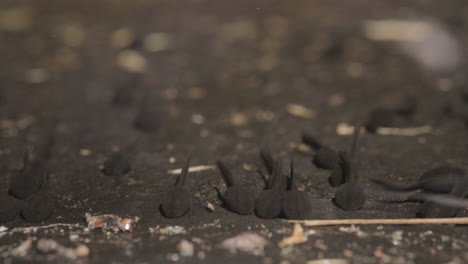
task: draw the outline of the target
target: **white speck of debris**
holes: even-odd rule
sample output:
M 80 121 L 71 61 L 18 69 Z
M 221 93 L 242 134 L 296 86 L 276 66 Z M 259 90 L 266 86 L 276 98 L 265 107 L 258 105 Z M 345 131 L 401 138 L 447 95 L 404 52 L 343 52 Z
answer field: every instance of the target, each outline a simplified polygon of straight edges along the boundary
M 5 226 L 0 226 L 0 232 L 4 232 L 8 230 L 9 229 Z
M 462 62 L 461 50 L 459 43 L 439 24 L 428 21 L 382 20 L 370 21 L 365 22 L 364 27 L 365 35 L 370 39 L 380 41 L 395 41 L 400 44 L 403 51 L 418 62 L 430 70 L 439 71 L 455 70 Z
M 392 242 L 394 245 L 398 245 L 401 244 L 402 237 L 403 233 L 403 231 L 394 231 L 391 236 L 392 238 Z
M 179 250 L 179 254 L 182 256 L 186 257 L 190 257 L 194 255 L 194 244 L 184 239 L 178 243 L 177 248 Z
M 317 260 L 311 260 L 306 262 L 306 264 L 349 264 L 349 261 L 345 259 L 319 259 Z
M 125 50 L 118 53 L 117 58 L 117 62 L 120 67 L 125 70 L 131 72 L 142 72 L 145 70 L 146 66 L 146 60 L 138 51 L 132 50 Z
M 30 237 L 22 242 L 16 247 L 14 249 L 13 248 L 11 252 L 13 256 L 19 256 L 21 257 L 26 256 L 31 248 L 32 244 L 32 240 Z
M 46 69 L 42 68 L 33 68 L 35 69 L 30 69 L 25 72 L 25 80 L 27 83 L 36 84 L 45 83 L 48 79 L 49 81 L 49 73 Z
M 358 78 L 362 76 L 364 71 L 364 68 L 362 64 L 361 63 L 353 62 L 354 63 L 350 63 L 346 69 L 346 74 L 350 77 L 354 78 Z
M 264 247 L 271 245 L 271 242 L 266 239 L 258 234 L 245 232 L 233 237 L 225 240 L 220 243 L 218 247 L 228 250 L 230 253 L 234 254 L 240 251 L 257 255 L 264 255 Z
M 315 117 L 316 115 L 316 111 L 308 108 L 302 105 L 296 104 L 288 104 L 287 106 L 286 104 L 286 108 L 288 112 L 288 113 L 294 116 L 306 119 L 311 119 Z
M 170 163 L 175 163 L 176 159 L 174 157 L 170 157 L 169 160 Z
M 163 235 L 175 235 L 186 234 L 188 233 L 186 229 L 184 227 L 175 225 L 176 226 L 169 226 L 162 228 L 161 228 L 158 226 L 157 226 L 153 228 L 149 228 L 149 232 L 151 233 Z
M 204 123 L 205 121 L 205 117 L 202 115 L 197 113 L 192 115 L 191 119 L 194 124 L 200 125 Z
M 307 237 L 304 233 L 303 227 L 299 224 L 297 222 L 294 226 L 293 231 L 291 236 L 285 238 L 281 241 L 279 245 L 282 246 L 299 244 L 303 243 L 307 241 Z
M 432 126 L 421 126 L 419 127 L 398 128 L 388 127 L 383 127 L 377 128 L 377 129 L 376 133 L 380 135 L 385 135 L 406 136 L 418 136 L 418 135 L 431 133 L 433 130 Z
M 144 38 L 144 42 L 143 45 L 146 50 L 150 52 L 159 52 L 164 51 L 170 48 L 171 48 L 173 42 L 171 37 L 167 34 L 158 32 L 160 33 L 152 33 L 148 35 Z
M 211 203 L 210 202 L 206 202 L 206 206 L 205 207 L 209 212 L 213 212 L 215 210 L 215 206 Z
M 83 28 L 81 25 L 77 24 L 68 24 L 63 26 L 60 30 L 60 34 L 62 37 L 65 44 L 70 47 L 80 47 L 83 42 L 85 37 L 85 33 Z
M 92 151 L 88 149 L 80 149 L 80 155 L 84 156 L 88 156 L 92 154 Z
M 212 165 L 200 165 L 198 166 L 194 166 L 189 168 L 189 172 L 195 172 L 202 171 L 206 170 L 213 169 L 216 167 Z M 175 169 L 173 170 L 169 170 L 168 173 L 171 174 L 180 174 L 182 170 L 183 169 Z
M 135 37 L 134 31 L 130 28 L 126 27 L 124 27 L 117 30 L 112 33 L 110 41 L 112 46 L 115 48 L 121 49 L 130 46 L 133 41 L 134 41 Z

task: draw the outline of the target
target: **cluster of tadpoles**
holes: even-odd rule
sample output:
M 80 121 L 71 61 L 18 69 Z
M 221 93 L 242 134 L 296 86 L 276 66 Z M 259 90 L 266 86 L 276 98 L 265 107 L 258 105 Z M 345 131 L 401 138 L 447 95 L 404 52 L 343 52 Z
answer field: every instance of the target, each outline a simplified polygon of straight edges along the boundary
M 277 218 L 282 216 L 287 219 L 305 219 L 309 217 L 313 205 L 308 193 L 298 189 L 295 180 L 294 166 L 292 156 L 290 162 L 289 177 L 283 174 L 280 158 L 275 160 L 271 154 L 262 149 L 260 156 L 269 175 L 267 179 L 260 169 L 259 171 L 266 183 L 266 188 L 255 196 L 245 187 L 240 184 L 222 161 L 217 161 L 218 168 L 227 186 L 226 190 L 222 198 L 222 202 L 227 209 L 240 215 L 249 215 L 255 213 L 259 218 L 270 219 Z M 317 151 L 314 162 L 322 168 L 333 170 L 329 179 L 336 190 L 334 202 L 342 210 L 358 210 L 362 208 L 366 199 L 364 192 L 358 183 L 356 171 L 352 160 L 360 130 L 356 129 L 354 135 L 350 158 L 346 152 L 337 152 L 327 147 L 323 147 L 314 140 L 313 144 Z M 190 192 L 185 186 L 189 164 L 188 160 L 173 188 L 163 196 L 160 207 L 162 214 L 169 218 L 181 217 L 191 209 L 192 200 Z M 312 142 L 312 137 L 304 135 L 303 139 L 307 142 Z
M 37 152 L 35 158 L 31 159 L 29 153 L 25 153 L 23 161 L 23 168 L 16 173 L 7 189 L 2 190 L 0 194 L 0 222 L 6 222 L 14 220 L 20 214 L 22 219 L 30 223 L 35 223 L 44 221 L 53 215 L 55 211 L 55 200 L 49 194 L 47 188 L 47 182 L 48 174 L 46 162 L 50 157 L 50 150 L 54 140 L 53 133 L 50 133 L 41 151 Z

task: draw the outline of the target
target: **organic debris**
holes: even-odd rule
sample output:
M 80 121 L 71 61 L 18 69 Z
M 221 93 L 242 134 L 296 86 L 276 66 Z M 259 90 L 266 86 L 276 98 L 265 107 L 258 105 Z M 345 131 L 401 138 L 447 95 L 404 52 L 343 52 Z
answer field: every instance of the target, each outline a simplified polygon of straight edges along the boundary
M 56 241 L 51 239 L 40 239 L 37 243 L 37 248 L 40 253 L 47 254 L 56 254 L 60 257 L 73 260 L 82 257 L 88 257 L 90 250 L 86 245 L 82 244 L 75 248 L 68 248 L 60 244 Z
M 127 232 L 132 232 L 133 229 L 139 221 L 140 219 L 139 217 L 129 218 L 122 218 L 116 215 L 109 214 L 103 215 L 92 216 L 91 214 L 87 213 L 85 216 L 88 227 L 88 231 L 96 229 L 111 230 L 115 232 L 120 232 L 118 231 Z
M 226 249 L 231 253 L 235 254 L 239 251 L 250 253 L 254 255 L 264 255 L 264 248 L 271 245 L 271 242 L 258 234 L 245 232 L 234 237 L 224 240 L 217 246 L 221 248 Z
M 280 246 L 292 245 L 299 244 L 306 242 L 308 240 L 306 234 L 305 236 L 303 228 L 299 223 L 295 223 L 294 226 L 292 235 L 288 237 L 286 237 L 280 242 Z

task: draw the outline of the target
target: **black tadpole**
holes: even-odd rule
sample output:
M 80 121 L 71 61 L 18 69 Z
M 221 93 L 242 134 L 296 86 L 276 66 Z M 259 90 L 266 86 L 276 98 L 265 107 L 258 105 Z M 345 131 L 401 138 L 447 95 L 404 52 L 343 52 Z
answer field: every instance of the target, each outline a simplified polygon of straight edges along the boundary
M 124 175 L 131 171 L 132 167 L 132 156 L 134 156 L 141 138 L 139 138 L 131 143 L 131 144 L 121 151 L 112 153 L 105 161 L 101 170 L 106 176 L 115 176 L 119 177 Z
M 31 160 L 28 152 L 25 153 L 23 157 L 23 168 L 15 173 L 11 180 L 9 188 L 9 193 L 19 199 L 25 199 L 33 194 L 38 192 L 41 188 L 43 175 L 46 173 L 47 166 L 47 162 L 51 155 L 51 150 L 55 141 L 55 135 L 54 131 L 55 127 L 55 122 L 48 128 L 46 137 L 41 147 L 35 153 L 35 158 Z
M 42 183 L 40 191 L 30 196 L 25 200 L 21 213 L 22 218 L 27 222 L 32 223 L 36 223 L 41 222 L 49 218 L 54 214 L 55 210 L 55 202 L 52 197 L 48 194 L 46 186 L 47 182 L 48 173 L 46 171 L 44 174 Z
M 421 176 L 416 184 L 404 187 L 402 186 L 396 186 L 377 179 L 371 181 L 390 191 L 403 192 L 408 192 L 412 191 L 421 190 L 425 192 L 436 193 L 446 193 L 450 192 L 457 183 L 462 179 L 466 178 L 464 169 L 448 166 L 441 166 L 432 169 L 426 172 Z
M 273 174 L 275 162 L 273 157 L 270 152 L 265 149 L 264 149 L 260 151 L 260 157 L 267 171 L 270 176 L 266 182 L 266 188 L 271 189 L 273 185 L 273 178 L 274 180 Z M 287 178 L 282 176 L 280 177 L 281 181 L 280 186 L 281 191 L 286 191 L 287 189 Z
M 268 219 L 272 219 L 278 217 L 281 213 L 281 208 L 282 193 L 281 188 L 283 175 L 281 171 L 281 165 L 279 160 L 274 161 L 274 167 L 273 172 L 270 176 L 272 179 L 272 185 L 266 189 L 259 193 L 255 201 L 255 210 L 257 215 L 261 218 Z
M 2 223 L 10 221 L 16 218 L 17 216 L 20 212 L 22 208 L 22 201 L 17 199 L 12 196 L 8 195 L 8 193 L 3 191 L 0 195 L 0 223 Z
M 134 101 L 135 93 L 135 89 L 140 83 L 142 79 L 141 75 L 137 74 L 132 74 L 129 79 L 115 88 L 114 93 L 112 100 L 112 105 L 119 107 L 127 107 L 131 105 Z
M 302 138 L 303 143 L 313 148 L 316 152 L 314 157 L 313 162 L 318 168 L 330 170 L 334 169 L 337 165 L 338 161 L 338 155 L 336 151 L 328 147 L 323 145 L 311 135 L 303 133 Z
M 162 213 L 165 217 L 172 218 L 177 218 L 182 216 L 188 212 L 192 207 L 192 196 L 190 191 L 185 187 L 185 183 L 188 175 L 189 165 L 190 159 L 188 159 L 181 173 L 177 179 L 175 184 L 173 188 L 166 193 L 162 199 L 160 207 Z
M 312 208 L 312 203 L 308 194 L 299 190 L 298 189 L 295 182 L 295 177 L 293 160 L 291 157 L 290 166 L 290 185 L 288 191 L 283 194 L 281 203 L 282 207 L 282 211 L 284 215 L 287 219 L 292 219 L 296 220 L 307 219 L 310 215 Z
M 347 181 L 346 180 L 342 166 L 336 166 L 333 170 L 328 179 L 329 182 L 332 187 L 337 187 L 345 183 Z M 353 160 L 356 150 L 359 137 L 360 133 L 360 126 L 356 125 L 354 130 L 353 135 L 352 143 L 350 149 L 350 159 Z M 338 153 L 338 160 L 340 159 Z
M 151 102 L 150 97 L 148 91 L 141 102 L 138 110 L 133 122 L 135 128 L 140 131 L 146 133 L 151 133 L 156 131 L 160 126 L 160 115 L 157 104 L 159 103 L 157 99 Z
M 224 198 L 227 209 L 232 211 L 241 215 L 249 215 L 253 213 L 255 206 L 255 199 L 247 189 L 241 186 L 237 185 L 234 181 L 232 174 L 229 169 L 225 166 L 223 162 L 217 160 L 217 165 L 222 175 L 225 182 L 228 187 L 224 194 Z
M 359 210 L 364 206 L 366 199 L 364 191 L 357 181 L 357 175 L 350 161 L 345 152 L 340 152 L 340 158 L 339 165 L 342 171 L 344 180 L 345 183 L 338 187 L 335 193 L 335 196 L 333 200 L 336 205 L 343 210 L 351 211 L 352 210 Z

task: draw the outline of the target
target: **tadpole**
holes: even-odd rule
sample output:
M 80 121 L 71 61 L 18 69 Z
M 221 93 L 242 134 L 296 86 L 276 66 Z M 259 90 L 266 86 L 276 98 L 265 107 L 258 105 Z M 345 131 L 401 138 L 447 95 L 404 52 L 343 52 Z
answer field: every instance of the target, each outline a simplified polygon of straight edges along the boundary
M 267 187 L 266 189 L 259 193 L 255 201 L 255 210 L 257 215 L 261 218 L 268 219 L 272 219 L 278 217 L 281 213 L 282 205 L 281 207 L 282 193 L 281 189 L 282 177 L 281 164 L 279 160 L 274 161 L 274 168 L 270 178 L 272 182 L 272 185 Z
M 340 158 L 339 165 L 343 174 L 344 184 L 340 185 L 336 190 L 334 200 L 333 200 L 336 205 L 343 210 L 359 210 L 364 206 L 366 199 L 364 191 L 358 183 L 358 176 L 355 169 L 353 168 L 352 164 L 347 155 L 346 152 L 340 152 Z
M 120 84 L 115 88 L 114 93 L 112 100 L 112 105 L 119 107 L 127 107 L 131 105 L 133 103 L 135 95 L 135 91 L 136 87 L 140 84 L 142 79 L 141 75 L 137 74 L 132 74 L 129 78 L 129 79 Z
M 159 103 L 157 99 L 150 101 L 150 97 L 147 91 L 146 94 L 141 101 L 139 108 L 133 122 L 135 128 L 145 133 L 151 133 L 157 130 L 160 126 L 160 114 L 158 110 L 159 109 L 157 104 Z
M 55 122 L 47 131 L 46 137 L 43 143 L 35 153 L 35 158 L 30 160 L 30 155 L 27 151 L 23 157 L 23 166 L 21 170 L 17 171 L 11 180 L 9 188 L 9 193 L 19 199 L 25 199 L 40 190 L 42 182 L 42 175 L 46 174 L 47 162 L 51 155 L 51 150 L 55 140 L 55 134 L 53 130 L 55 129 Z
M 273 185 L 273 179 L 274 179 L 273 175 L 274 167 L 274 162 L 275 164 L 273 157 L 269 151 L 263 148 L 260 152 L 260 157 L 269 175 L 269 177 L 267 181 L 266 182 L 266 188 L 271 189 Z M 280 189 L 282 192 L 286 191 L 287 187 L 287 178 L 282 176 L 280 176 L 281 181 L 280 184 Z
M 313 162 L 318 168 L 330 170 L 334 169 L 337 165 L 338 161 L 338 155 L 336 151 L 322 144 L 312 136 L 310 134 L 302 133 L 302 139 L 303 143 L 309 146 L 316 151 L 315 155 L 313 159 Z
M 308 194 L 308 193 L 300 191 L 297 187 L 295 181 L 295 177 L 293 160 L 291 157 L 290 166 L 290 184 L 287 192 L 282 195 L 282 200 L 281 204 L 282 208 L 282 212 L 287 219 L 292 219 L 296 220 L 307 219 L 310 215 L 312 208 L 312 203 Z
M 176 181 L 174 187 L 166 193 L 162 199 L 160 207 L 162 213 L 165 217 L 172 218 L 178 218 L 186 214 L 192 207 L 192 195 L 190 191 L 185 187 L 185 183 L 187 178 L 189 167 L 190 159 L 187 159 L 187 161 Z
M 26 199 L 24 203 L 23 207 L 21 211 L 21 216 L 26 222 L 33 223 L 41 222 L 47 219 L 53 215 L 55 211 L 55 202 L 49 194 L 47 190 L 47 181 L 48 175 L 47 170 L 44 174 L 42 184 L 39 192 L 33 194 Z
M 0 223 L 2 223 L 10 221 L 16 218 L 17 216 L 20 212 L 22 208 L 22 201 L 17 199 L 12 196 L 8 195 L 7 191 L 3 191 L 0 195 Z
M 228 188 L 224 194 L 225 203 L 227 208 L 232 211 L 241 215 L 249 215 L 253 213 L 255 206 L 255 200 L 251 193 L 244 187 L 240 186 L 235 182 L 231 172 L 224 164 L 223 162 L 218 160 L 217 163 L 218 169 L 219 169 Z
M 124 175 L 131 171 L 132 167 L 132 163 L 133 157 L 136 153 L 135 153 L 138 148 L 141 138 L 135 140 L 131 143 L 122 150 L 117 152 L 112 153 L 106 160 L 103 165 L 102 172 L 107 176 L 115 176 L 119 177 Z
M 451 191 L 456 183 L 465 178 L 465 172 L 463 169 L 449 166 L 441 166 L 429 170 L 422 174 L 417 183 L 406 187 L 400 186 L 396 186 L 377 179 L 374 179 L 371 181 L 375 183 L 390 191 L 404 192 L 408 192 L 412 191 L 421 190 L 425 192 L 438 193 L 447 193 Z
M 345 179 L 344 172 L 342 166 L 336 166 L 333 170 L 328 179 L 329 182 L 332 187 L 337 187 L 345 183 L 346 177 Z M 356 150 L 359 137 L 360 133 L 360 126 L 355 126 L 355 128 L 353 132 L 353 136 L 351 145 L 350 150 L 350 159 L 353 160 L 355 155 Z

